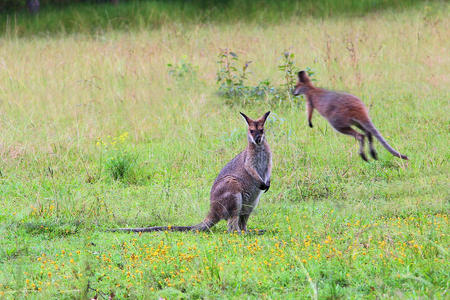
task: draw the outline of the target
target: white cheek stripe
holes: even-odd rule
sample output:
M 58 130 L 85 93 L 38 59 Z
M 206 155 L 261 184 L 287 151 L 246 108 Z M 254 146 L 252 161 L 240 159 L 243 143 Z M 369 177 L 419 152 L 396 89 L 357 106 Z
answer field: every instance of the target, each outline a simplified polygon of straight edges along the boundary
M 256 144 L 255 140 L 254 140 L 252 135 L 250 134 L 247 135 L 249 136 L 252 143 L 255 144 Z

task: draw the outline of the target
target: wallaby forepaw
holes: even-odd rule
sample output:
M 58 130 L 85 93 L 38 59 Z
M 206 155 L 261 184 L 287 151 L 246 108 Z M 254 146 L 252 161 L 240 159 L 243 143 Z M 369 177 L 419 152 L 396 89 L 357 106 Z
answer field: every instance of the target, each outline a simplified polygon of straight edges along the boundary
M 270 178 L 265 185 L 266 185 L 266 190 L 265 188 L 264 193 L 266 193 L 270 188 L 271 185 Z
M 270 187 L 270 182 L 268 182 L 268 186 L 266 183 L 261 183 L 259 187 L 259 189 L 264 191 L 266 192 Z
M 313 128 L 313 124 L 310 122 L 308 123 L 310 128 Z

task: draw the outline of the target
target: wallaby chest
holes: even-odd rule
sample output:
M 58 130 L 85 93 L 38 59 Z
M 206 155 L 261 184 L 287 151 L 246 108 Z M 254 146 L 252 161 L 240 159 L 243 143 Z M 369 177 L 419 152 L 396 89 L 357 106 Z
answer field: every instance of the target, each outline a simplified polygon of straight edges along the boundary
M 254 166 L 258 173 L 261 177 L 263 180 L 267 180 L 269 175 L 268 173 L 268 169 L 269 163 L 271 158 L 269 153 L 267 151 L 263 150 L 255 153 L 254 158 Z
M 246 158 L 250 160 L 250 163 L 264 181 L 268 181 L 270 178 L 269 169 L 269 165 L 271 160 L 271 156 L 270 152 L 265 149 L 259 149 L 252 152 L 250 156 Z M 256 179 L 252 179 L 252 183 L 247 186 L 242 193 L 242 207 L 241 214 L 245 215 L 251 213 L 254 208 L 258 205 L 260 196 L 262 194 L 262 190 L 259 189 L 259 185 Z

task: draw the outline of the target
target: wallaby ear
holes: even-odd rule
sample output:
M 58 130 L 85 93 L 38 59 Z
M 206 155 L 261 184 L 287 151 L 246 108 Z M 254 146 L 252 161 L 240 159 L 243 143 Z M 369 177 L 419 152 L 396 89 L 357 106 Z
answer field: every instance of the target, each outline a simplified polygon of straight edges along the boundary
M 305 71 L 301 71 L 299 72 L 298 73 L 298 77 L 300 82 L 306 83 L 310 83 L 310 80 L 306 72 Z
M 249 118 L 249 117 L 244 114 L 245 113 L 240 112 L 241 116 L 242 115 L 246 121 L 249 126 L 251 124 L 249 123 L 253 121 Z
M 263 122 L 264 124 L 266 120 L 270 113 L 270 111 L 269 111 L 267 112 L 262 116 L 260 120 L 264 121 Z

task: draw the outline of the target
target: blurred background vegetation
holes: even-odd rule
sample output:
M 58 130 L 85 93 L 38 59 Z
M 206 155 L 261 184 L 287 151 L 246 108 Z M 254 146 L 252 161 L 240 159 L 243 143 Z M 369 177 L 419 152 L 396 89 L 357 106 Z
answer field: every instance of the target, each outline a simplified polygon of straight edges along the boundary
M 154 29 L 168 23 L 197 24 L 215 22 L 225 23 L 234 22 L 254 22 L 258 24 L 267 25 L 278 23 L 287 19 L 306 16 L 325 18 L 340 16 L 362 16 L 382 10 L 402 10 L 416 6 L 425 5 L 430 1 L 408 0 L 306 0 L 299 1 L 289 0 L 270 1 L 266 0 L 147 0 L 5 0 L 0 0 L 0 34 L 5 35 L 23 36 L 32 34 L 79 33 L 95 33 L 106 30 Z

